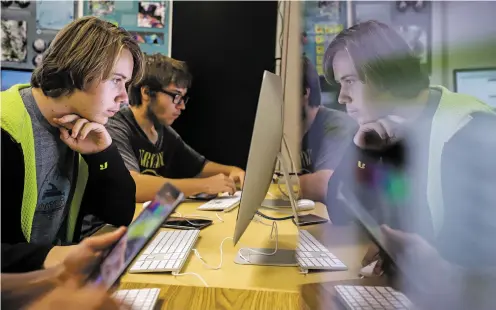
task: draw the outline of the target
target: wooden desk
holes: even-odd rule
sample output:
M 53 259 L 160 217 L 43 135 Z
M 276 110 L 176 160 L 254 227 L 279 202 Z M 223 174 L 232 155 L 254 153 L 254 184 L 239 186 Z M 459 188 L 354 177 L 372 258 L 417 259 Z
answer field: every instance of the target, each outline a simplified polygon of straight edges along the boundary
M 331 224 L 308 226 L 310 232 L 348 266 L 348 271 L 326 272 L 317 272 L 303 275 L 297 267 L 284 267 L 239 265 L 233 262 L 238 250 L 243 247 L 274 247 L 274 242 L 269 239 L 271 227 L 256 222 L 252 222 L 236 247 L 231 240 L 225 240 L 223 248 L 223 264 L 221 270 L 209 270 L 192 252 L 180 273 L 194 272 L 200 274 L 210 287 L 205 287 L 195 275 L 174 276 L 169 273 L 145 274 L 125 274 L 121 280 L 121 287 L 162 287 L 162 295 L 167 297 L 162 309 L 214 309 L 218 308 L 229 309 L 295 309 L 299 307 L 300 293 L 300 286 L 304 284 L 357 278 L 361 260 L 366 252 L 366 239 L 355 226 L 336 227 Z M 215 267 L 220 263 L 220 252 L 219 247 L 223 239 L 233 235 L 238 209 L 226 213 L 218 212 L 225 222 L 220 222 L 212 211 L 198 211 L 199 202 L 188 202 L 180 205 L 177 210 L 184 216 L 193 214 L 207 216 L 214 220 L 214 224 L 202 230 L 195 246 L 206 262 Z M 298 231 L 292 221 L 282 221 L 278 223 L 279 237 L 279 248 L 296 249 Z M 325 206 L 319 203 L 313 213 L 328 218 Z M 263 210 L 266 215 L 280 217 L 288 214 L 275 211 Z M 137 215 L 143 207 L 137 204 Z M 270 223 L 267 219 L 264 223 Z

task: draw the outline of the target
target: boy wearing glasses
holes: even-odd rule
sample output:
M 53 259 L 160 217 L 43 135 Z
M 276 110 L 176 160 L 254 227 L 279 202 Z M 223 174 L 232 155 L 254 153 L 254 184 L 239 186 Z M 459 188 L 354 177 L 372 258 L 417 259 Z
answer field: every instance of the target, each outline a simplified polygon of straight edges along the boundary
M 187 196 L 203 193 L 208 194 L 215 194 L 226 192 L 233 194 L 236 190 L 236 182 L 243 183 L 245 172 L 237 167 L 223 165 L 209 161 L 186 144 L 176 132 L 170 127 L 185 108 L 189 98 L 186 94 L 191 84 L 192 77 L 185 63 L 160 54 L 150 55 L 146 56 L 145 75 L 139 84 L 130 87 L 129 92 L 130 107 L 124 107 L 108 122 L 107 128 L 112 138 L 116 143 L 122 157 L 136 184 L 136 202 L 142 202 L 152 200 L 155 194 L 165 182 L 169 182 L 177 187 Z

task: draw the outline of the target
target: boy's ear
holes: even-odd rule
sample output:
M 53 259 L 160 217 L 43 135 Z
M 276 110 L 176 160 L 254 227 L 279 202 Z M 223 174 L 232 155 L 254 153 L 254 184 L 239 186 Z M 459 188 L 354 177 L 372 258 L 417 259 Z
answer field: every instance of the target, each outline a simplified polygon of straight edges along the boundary
M 303 90 L 303 97 L 304 95 L 307 99 L 310 95 L 310 88 L 306 87 L 304 87 Z
M 142 100 L 150 100 L 151 98 L 154 94 L 154 92 L 150 90 L 148 86 L 142 86 L 140 89 Z

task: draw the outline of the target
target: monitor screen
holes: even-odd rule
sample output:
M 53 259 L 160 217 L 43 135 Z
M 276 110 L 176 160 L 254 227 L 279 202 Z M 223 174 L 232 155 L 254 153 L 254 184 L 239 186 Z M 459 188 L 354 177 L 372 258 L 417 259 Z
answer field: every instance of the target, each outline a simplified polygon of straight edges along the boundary
M 30 83 L 31 75 L 32 75 L 32 71 L 19 70 L 9 69 L 2 69 L 1 72 L 1 91 L 3 91 L 8 89 L 12 86 L 16 84 L 23 84 Z
M 481 100 L 496 109 L 496 68 L 488 68 L 486 69 L 472 69 L 454 70 L 454 78 L 455 92 L 471 95 Z

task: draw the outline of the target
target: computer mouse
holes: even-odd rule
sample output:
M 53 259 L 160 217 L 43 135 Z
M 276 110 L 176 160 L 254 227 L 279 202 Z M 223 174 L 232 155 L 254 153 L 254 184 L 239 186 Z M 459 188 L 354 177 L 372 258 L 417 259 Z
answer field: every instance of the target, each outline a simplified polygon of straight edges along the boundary
M 297 201 L 299 202 L 297 203 L 299 211 L 300 210 L 311 210 L 315 208 L 315 202 L 311 200 L 307 199 L 302 199 Z
M 374 271 L 375 265 L 376 265 L 378 261 L 376 261 L 378 260 L 374 261 L 368 265 L 362 268 L 359 273 L 364 277 L 378 277 L 382 275 L 383 274 L 382 270 L 380 274 L 374 274 L 373 269 Z
M 239 191 L 235 192 L 232 196 L 231 194 L 227 192 L 222 192 L 224 193 L 219 194 L 219 197 L 240 197 L 241 195 L 241 191 Z

